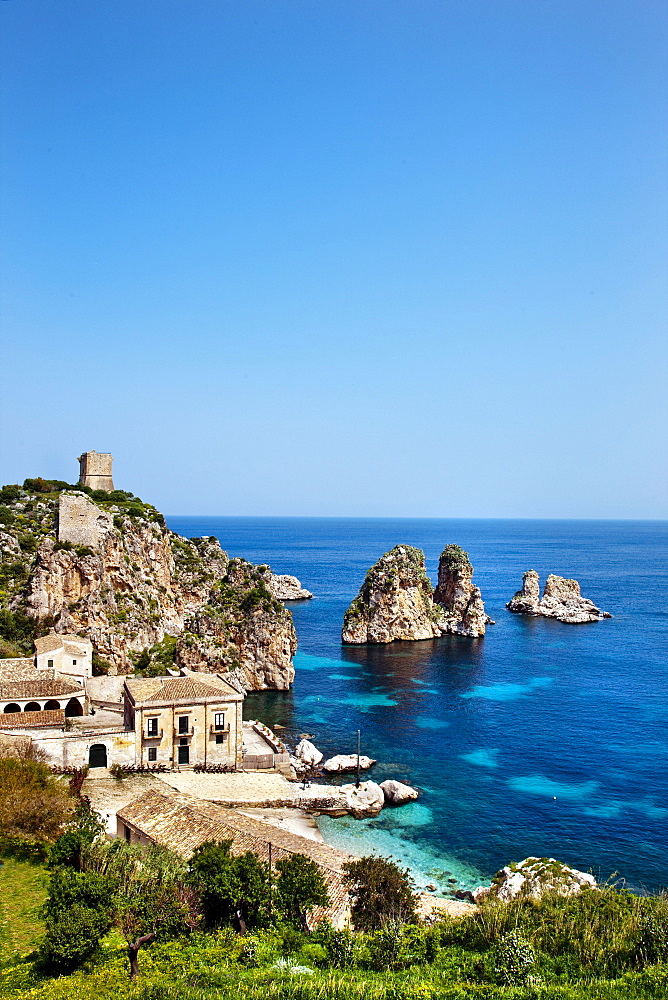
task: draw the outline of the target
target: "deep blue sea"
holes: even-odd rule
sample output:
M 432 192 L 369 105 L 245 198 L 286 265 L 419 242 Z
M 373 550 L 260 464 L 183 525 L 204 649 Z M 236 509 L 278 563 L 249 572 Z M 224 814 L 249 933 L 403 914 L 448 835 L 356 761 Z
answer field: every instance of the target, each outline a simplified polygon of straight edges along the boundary
M 379 759 L 372 773 L 376 781 L 392 776 L 419 787 L 419 802 L 383 813 L 376 820 L 319 819 L 327 842 L 360 854 L 374 849 L 409 866 L 420 886 L 433 880 L 444 892 L 485 882 L 504 864 L 531 855 L 554 857 L 605 879 L 618 872 L 632 888 L 655 890 L 668 884 L 668 522 L 168 517 L 169 528 L 187 536 L 217 535 L 225 551 L 297 576 L 316 599 L 291 605 L 299 640 L 293 691 L 258 693 L 247 697 L 245 715 L 285 727 L 289 739 L 308 732 L 325 755 L 353 751 L 361 729 L 362 752 Z M 424 549 L 433 581 L 441 549 L 452 541 L 468 550 L 489 615 L 497 621 L 481 640 L 454 637 L 377 646 L 345 646 L 339 641 L 343 612 L 360 587 L 367 569 L 394 544 L 405 543 Z M 549 572 L 579 580 L 583 594 L 615 617 L 595 624 L 573 625 L 512 615 L 504 608 L 529 567 L 545 578 Z

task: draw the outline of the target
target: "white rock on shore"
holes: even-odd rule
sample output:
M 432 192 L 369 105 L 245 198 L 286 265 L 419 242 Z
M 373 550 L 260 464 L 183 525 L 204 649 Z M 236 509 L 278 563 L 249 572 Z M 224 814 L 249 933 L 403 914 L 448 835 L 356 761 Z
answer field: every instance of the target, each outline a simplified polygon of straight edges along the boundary
M 384 794 L 385 804 L 396 806 L 400 805 L 418 798 L 418 791 L 414 788 L 408 785 L 393 779 L 389 779 L 379 784 Z
M 269 589 L 273 597 L 281 601 L 292 600 L 312 599 L 314 594 L 303 588 L 300 582 L 296 577 L 289 575 L 282 575 L 272 574 L 269 583 Z
M 358 764 L 358 759 L 357 754 L 350 754 L 348 755 L 337 755 L 325 761 L 322 766 L 325 771 L 333 773 L 348 772 L 356 771 Z M 364 755 L 359 755 L 359 766 L 361 770 L 365 770 L 374 765 L 377 761 Z
M 322 760 L 324 755 L 319 751 L 315 745 L 308 740 L 302 739 L 295 749 L 294 756 L 301 764 L 311 767 L 319 765 Z
M 335 816 L 341 816 L 347 813 L 356 818 L 376 817 L 381 811 L 385 801 L 383 791 L 378 784 L 371 781 L 365 781 L 357 788 L 355 784 L 336 786 L 315 785 L 300 792 L 298 804 L 300 808 L 310 811 Z
M 555 891 L 560 895 L 570 895 L 578 893 L 584 888 L 597 888 L 596 879 L 590 874 L 581 872 L 551 858 L 541 858 L 529 857 L 518 863 L 506 866 L 497 873 L 490 887 L 479 887 L 473 890 L 473 897 L 477 903 L 487 896 L 493 895 L 506 902 L 520 896 L 538 898 L 546 892 Z

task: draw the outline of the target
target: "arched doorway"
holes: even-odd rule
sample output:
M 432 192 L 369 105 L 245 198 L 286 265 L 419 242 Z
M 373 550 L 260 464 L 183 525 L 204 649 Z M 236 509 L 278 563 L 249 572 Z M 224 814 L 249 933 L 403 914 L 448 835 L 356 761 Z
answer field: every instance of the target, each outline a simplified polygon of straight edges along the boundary
M 60 703 L 55 700 L 50 700 L 45 703 L 44 709 L 45 711 L 54 710 L 60 710 Z
M 41 711 L 40 705 L 36 702 L 30 702 L 25 705 L 24 710 L 26 712 Z
M 107 747 L 103 744 L 93 744 L 89 750 L 89 767 L 93 768 L 98 767 L 107 767 Z
M 80 703 L 76 698 L 71 698 L 67 704 L 65 710 L 65 717 L 83 716 L 83 709 Z
M 21 710 L 20 705 L 13 703 L 5 705 L 3 712 L 7 714 L 15 713 L 19 713 Z

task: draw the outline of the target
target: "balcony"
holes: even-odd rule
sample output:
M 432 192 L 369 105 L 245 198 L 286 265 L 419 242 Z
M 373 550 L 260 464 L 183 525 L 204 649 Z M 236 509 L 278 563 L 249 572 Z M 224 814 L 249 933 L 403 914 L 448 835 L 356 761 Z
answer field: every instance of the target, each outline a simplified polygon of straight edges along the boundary
M 185 737 L 192 737 L 194 734 L 194 727 L 191 726 L 184 731 L 176 728 L 174 728 L 173 732 L 174 738 Z
M 230 731 L 230 725 L 222 726 L 218 727 L 212 723 L 210 726 L 210 735 L 222 736 L 226 739 L 230 738 L 229 737 Z
M 161 740 L 163 736 L 163 730 L 161 729 L 158 731 L 149 731 L 147 730 L 142 733 L 142 739 L 147 740 Z

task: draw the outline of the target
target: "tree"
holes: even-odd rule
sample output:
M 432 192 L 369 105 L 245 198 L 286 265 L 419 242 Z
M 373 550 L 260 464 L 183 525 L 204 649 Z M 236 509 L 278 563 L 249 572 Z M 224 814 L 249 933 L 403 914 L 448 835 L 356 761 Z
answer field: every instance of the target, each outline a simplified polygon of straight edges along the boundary
M 126 939 L 131 978 L 136 979 L 139 973 L 138 954 L 140 949 L 157 938 L 175 937 L 194 930 L 199 924 L 201 917 L 197 894 L 187 880 L 187 866 L 178 856 L 163 848 L 153 846 L 144 849 L 121 843 L 108 852 L 106 870 L 109 876 L 115 880 L 116 888 L 114 899 L 114 923 Z
M 353 922 L 356 929 L 370 931 L 380 929 L 390 923 L 413 923 L 417 920 L 416 901 L 413 891 L 413 882 L 407 870 L 401 870 L 396 864 L 385 858 L 373 856 L 367 856 L 344 865 L 345 879 L 352 898 L 352 912 Z
M 0 839 L 41 845 L 53 842 L 64 829 L 73 812 L 74 802 L 66 785 L 54 776 L 46 765 L 38 761 L 13 757 L 0 758 Z
M 199 893 L 207 926 L 235 925 L 242 934 L 249 928 L 267 926 L 270 921 L 270 883 L 268 867 L 251 852 L 236 856 L 230 853 L 231 841 L 208 841 L 199 846 L 194 853 L 190 863 L 191 880 Z
M 46 933 L 39 950 L 40 958 L 44 964 L 59 971 L 70 972 L 95 954 L 99 947 L 100 940 L 111 927 L 113 910 L 113 884 L 107 876 L 91 873 L 81 873 L 62 867 L 54 870 L 50 881 L 49 894 L 42 910 L 46 928 Z
M 302 854 L 296 853 L 277 861 L 276 898 L 277 907 L 282 916 L 295 927 L 308 932 L 308 913 L 312 906 L 329 904 L 327 886 L 322 872 L 316 863 Z

